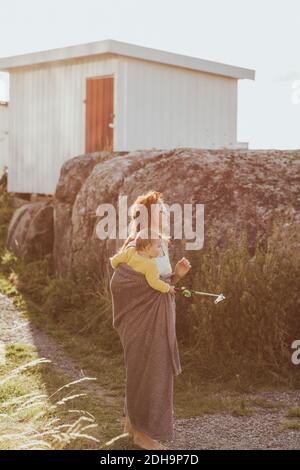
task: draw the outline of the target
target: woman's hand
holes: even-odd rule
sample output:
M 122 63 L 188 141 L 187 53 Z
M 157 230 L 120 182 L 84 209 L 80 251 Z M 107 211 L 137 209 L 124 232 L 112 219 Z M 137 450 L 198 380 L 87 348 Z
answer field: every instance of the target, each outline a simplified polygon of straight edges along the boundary
M 184 257 L 182 257 L 176 264 L 174 273 L 173 278 L 173 283 L 174 283 L 178 282 L 181 278 L 185 276 L 191 268 L 191 265 L 189 261 Z
M 170 288 L 168 292 L 174 295 L 176 294 L 175 287 L 176 286 L 170 285 Z

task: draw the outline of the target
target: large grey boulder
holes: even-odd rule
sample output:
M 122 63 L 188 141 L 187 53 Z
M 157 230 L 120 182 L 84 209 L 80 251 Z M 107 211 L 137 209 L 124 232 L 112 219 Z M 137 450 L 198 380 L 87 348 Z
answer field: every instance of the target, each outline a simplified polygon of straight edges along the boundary
M 127 152 L 115 152 L 101 151 L 77 156 L 65 162 L 61 169 L 59 181 L 55 191 L 54 202 L 54 238 L 53 255 L 56 275 L 64 275 L 71 272 L 72 268 L 73 240 L 73 230 L 72 213 L 76 198 L 83 184 L 91 173 L 95 166 L 119 155 Z
M 97 237 L 96 228 L 99 221 L 96 211 L 99 204 L 110 203 L 117 209 L 119 195 L 127 196 L 128 208 L 138 196 L 150 190 L 162 191 L 166 204 L 178 203 L 182 206 L 187 203 L 204 204 L 204 244 L 212 238 L 223 247 L 227 228 L 246 229 L 248 236 L 249 249 L 252 250 L 258 237 L 264 234 L 271 219 L 288 210 L 299 220 L 300 214 L 299 184 L 300 180 L 300 150 L 210 150 L 190 148 L 178 148 L 166 151 L 157 149 L 129 152 L 100 152 L 74 157 L 63 165 L 53 201 L 29 203 L 17 209 L 9 227 L 8 245 L 18 254 L 29 253 L 35 257 L 52 251 L 56 275 L 63 275 L 78 269 L 93 273 L 109 272 L 108 258 L 123 240 L 101 240 Z M 170 251 L 173 261 L 182 256 L 189 257 L 189 252 L 184 251 L 184 244 L 174 240 Z
M 16 209 L 10 222 L 6 244 L 7 248 L 14 252 L 19 258 L 40 259 L 48 254 L 52 254 L 53 248 L 53 202 L 51 201 L 41 201 L 24 204 Z
M 119 241 L 99 240 L 96 234 L 98 218 L 95 211 L 100 203 L 111 203 L 117 208 L 118 195 L 127 195 L 129 207 L 137 196 L 153 189 L 163 192 L 165 203 L 172 204 L 199 203 L 204 204 L 205 243 L 213 236 L 221 247 L 224 243 L 224 233 L 230 227 L 247 230 L 250 251 L 253 248 L 257 237 L 265 231 L 270 220 L 288 208 L 299 217 L 300 210 L 299 185 L 300 151 L 218 150 L 204 150 L 189 148 L 165 151 L 159 150 L 142 150 L 110 158 L 96 164 L 81 186 L 74 200 L 71 211 L 66 207 L 60 206 L 60 220 L 69 222 L 63 224 L 66 230 L 56 231 L 55 245 L 61 247 L 67 255 L 55 256 L 55 263 L 60 273 L 77 268 L 99 273 L 108 270 L 107 258 L 119 245 Z M 188 256 L 189 252 L 184 252 L 184 245 L 174 241 L 175 257 Z M 66 245 L 69 251 L 65 250 Z

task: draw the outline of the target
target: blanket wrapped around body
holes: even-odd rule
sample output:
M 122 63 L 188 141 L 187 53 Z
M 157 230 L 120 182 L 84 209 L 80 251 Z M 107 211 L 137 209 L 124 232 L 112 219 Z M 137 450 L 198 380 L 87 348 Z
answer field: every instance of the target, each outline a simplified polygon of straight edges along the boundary
M 110 283 L 110 288 L 112 296 L 113 326 L 118 333 L 123 347 L 126 373 L 126 382 L 124 408 L 124 416 L 126 413 L 135 429 L 145 433 L 153 439 L 168 440 L 173 439 L 173 378 L 182 372 L 176 335 L 176 304 L 174 295 L 157 291 L 150 286 L 142 273 L 136 271 L 125 263 L 121 263 L 113 273 Z M 166 282 L 171 283 L 169 275 L 161 275 L 160 278 Z

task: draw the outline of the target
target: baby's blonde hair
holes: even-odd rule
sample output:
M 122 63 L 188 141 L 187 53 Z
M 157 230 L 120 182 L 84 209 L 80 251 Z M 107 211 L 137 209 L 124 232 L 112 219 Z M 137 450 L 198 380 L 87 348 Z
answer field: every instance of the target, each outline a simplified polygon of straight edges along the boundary
M 159 232 L 147 228 L 138 232 L 134 239 L 135 241 L 135 245 L 137 250 L 143 250 L 149 245 L 156 239 L 162 239 L 162 237 Z

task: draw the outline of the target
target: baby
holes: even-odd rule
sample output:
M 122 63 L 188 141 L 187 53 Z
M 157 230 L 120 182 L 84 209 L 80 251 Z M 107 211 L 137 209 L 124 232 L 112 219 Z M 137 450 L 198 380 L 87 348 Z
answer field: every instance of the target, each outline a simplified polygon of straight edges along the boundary
M 152 288 L 164 293 L 170 293 L 174 295 L 176 292 L 175 287 L 160 279 L 159 272 L 155 258 L 161 255 L 161 235 L 153 230 L 149 230 L 149 237 L 146 239 L 148 231 L 145 229 L 137 233 L 135 240 L 135 247 L 130 247 L 123 251 L 117 253 L 113 256 L 109 258 L 112 268 L 115 270 L 120 263 L 126 263 L 135 270 L 144 274 L 148 283 Z

